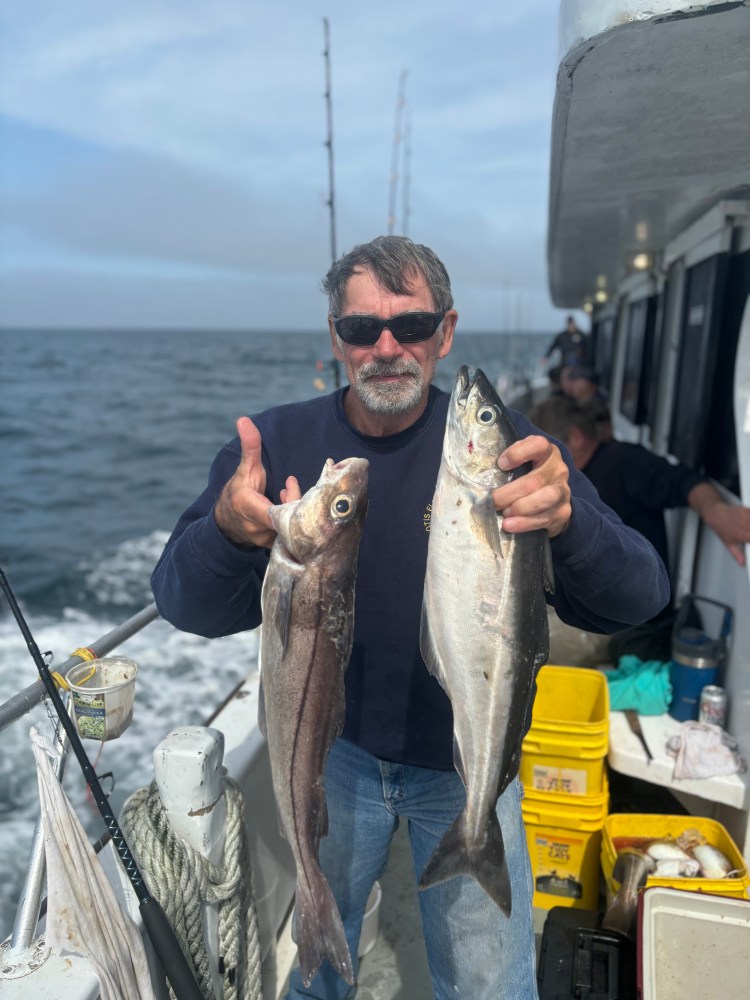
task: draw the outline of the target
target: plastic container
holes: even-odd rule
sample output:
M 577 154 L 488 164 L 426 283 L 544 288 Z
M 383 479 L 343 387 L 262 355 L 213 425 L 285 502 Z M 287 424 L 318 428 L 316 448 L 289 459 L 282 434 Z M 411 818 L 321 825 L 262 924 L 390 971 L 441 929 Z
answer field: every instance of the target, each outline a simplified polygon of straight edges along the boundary
M 698 720 L 700 694 L 703 687 L 718 684 L 726 652 L 727 644 L 732 625 L 732 611 L 728 606 L 707 598 L 696 595 L 686 595 L 683 599 L 674 624 L 672 636 L 672 659 L 670 667 L 670 679 L 673 691 L 669 714 L 679 721 Z M 703 628 L 703 620 L 707 611 L 715 617 L 720 616 L 720 622 L 716 622 L 716 636 L 711 635 Z
M 605 675 L 597 670 L 573 667 L 549 665 L 542 666 L 537 676 L 537 690 L 532 713 L 532 729 L 553 734 L 582 737 L 595 740 L 608 731 L 609 715 L 609 693 Z
M 600 793 L 604 787 L 605 773 L 605 759 L 608 748 L 608 735 L 606 731 L 592 746 L 583 747 L 575 737 L 545 735 L 531 728 L 523 740 L 519 776 L 526 790 L 553 792 L 577 796 L 584 796 Z
M 605 759 L 608 750 L 609 728 L 609 694 L 605 676 L 596 670 L 546 665 L 539 672 L 531 726 L 522 743 L 520 778 L 527 790 L 561 792 L 577 796 L 599 794 L 604 787 Z
M 697 830 L 706 838 L 707 842 L 721 851 L 740 874 L 736 877 L 713 879 L 700 877 L 684 878 L 664 878 L 648 875 L 645 888 L 656 886 L 747 899 L 750 878 L 742 855 L 724 827 L 716 821 L 707 818 L 694 816 L 672 816 L 645 814 L 611 814 L 604 824 L 601 852 L 601 867 L 606 881 L 608 902 L 612 899 L 620 885 L 612 877 L 618 847 L 625 846 L 617 842 L 623 839 L 634 841 L 636 846 L 640 839 L 675 839 L 688 830 Z
M 697 996 L 702 1000 L 725 1000 L 747 996 L 750 988 L 750 901 L 657 887 L 643 891 L 640 902 L 641 912 L 638 945 L 638 984 L 642 1000 L 682 1000 Z
M 72 691 L 74 716 L 79 734 L 83 738 L 105 741 L 117 738 L 129 726 L 132 719 L 136 675 L 139 667 L 131 660 L 121 657 L 111 657 L 82 662 L 70 669 L 66 675 L 66 679 Z
M 602 828 L 607 815 L 609 794 L 605 776 L 603 790 L 598 795 L 580 798 L 564 794 L 538 793 L 527 793 L 522 802 L 522 811 L 534 884 L 533 906 L 543 909 L 560 906 L 594 909 L 598 906 L 600 875 L 600 855 Z

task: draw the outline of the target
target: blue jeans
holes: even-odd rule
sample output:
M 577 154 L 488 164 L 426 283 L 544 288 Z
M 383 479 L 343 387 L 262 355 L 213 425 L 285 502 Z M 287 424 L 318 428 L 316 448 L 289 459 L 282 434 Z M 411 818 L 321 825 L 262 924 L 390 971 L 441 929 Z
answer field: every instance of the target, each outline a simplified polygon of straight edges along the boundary
M 386 870 L 391 842 L 401 817 L 407 818 L 414 868 L 418 879 L 442 837 L 465 804 L 465 791 L 458 774 L 384 762 L 340 738 L 330 752 L 326 775 L 329 833 L 320 844 L 320 860 L 339 907 L 356 973 L 358 965 L 357 950 L 365 907 L 371 888 Z M 512 890 L 512 916 L 508 920 L 472 877 L 460 876 L 419 893 L 422 925 L 435 1000 L 537 1000 L 536 962 L 532 915 L 533 886 L 521 811 L 521 786 L 516 778 L 500 798 L 497 811 L 504 840 Z M 293 971 L 287 1000 L 312 997 L 321 1000 L 351 1000 L 356 994 L 325 960 L 309 988 L 305 988 L 298 970 Z

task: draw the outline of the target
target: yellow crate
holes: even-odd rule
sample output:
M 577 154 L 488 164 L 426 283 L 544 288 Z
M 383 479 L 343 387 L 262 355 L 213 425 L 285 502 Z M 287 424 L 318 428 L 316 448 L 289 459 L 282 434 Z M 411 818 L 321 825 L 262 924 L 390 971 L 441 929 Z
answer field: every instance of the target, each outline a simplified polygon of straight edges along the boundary
M 609 692 L 605 676 L 601 672 L 591 669 L 549 665 L 541 667 L 537 677 L 537 690 L 533 708 L 531 729 L 540 733 L 597 739 L 609 732 Z
M 637 847 L 640 840 L 659 839 L 676 839 L 687 830 L 696 829 L 706 838 L 707 842 L 722 852 L 740 873 L 738 877 L 715 879 L 697 877 L 689 878 L 662 878 L 648 875 L 646 887 L 658 886 L 732 897 L 747 898 L 750 894 L 750 878 L 742 855 L 725 828 L 715 820 L 693 816 L 676 816 L 652 814 L 615 814 L 609 816 L 604 825 L 601 852 L 601 867 L 607 883 L 607 896 L 610 901 L 619 887 L 612 874 L 617 853 L 616 843 L 621 837 Z
M 588 909 L 596 909 L 598 904 L 600 877 L 600 855 L 602 828 L 607 814 L 609 793 L 605 778 L 604 790 L 598 795 L 587 797 L 574 797 L 562 794 L 526 792 L 522 804 L 523 818 L 534 883 L 533 906 L 544 909 L 560 906 Z

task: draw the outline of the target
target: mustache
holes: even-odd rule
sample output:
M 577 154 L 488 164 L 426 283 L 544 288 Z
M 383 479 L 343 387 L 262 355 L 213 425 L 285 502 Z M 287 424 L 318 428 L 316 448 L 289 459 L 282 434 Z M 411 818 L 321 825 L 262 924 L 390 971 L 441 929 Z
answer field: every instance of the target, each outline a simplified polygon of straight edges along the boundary
M 393 362 L 388 362 L 380 360 L 375 360 L 367 363 L 361 367 L 358 374 L 361 380 L 366 380 L 386 376 L 395 376 L 407 375 L 420 378 L 421 370 L 418 363 L 412 359 L 400 359 Z

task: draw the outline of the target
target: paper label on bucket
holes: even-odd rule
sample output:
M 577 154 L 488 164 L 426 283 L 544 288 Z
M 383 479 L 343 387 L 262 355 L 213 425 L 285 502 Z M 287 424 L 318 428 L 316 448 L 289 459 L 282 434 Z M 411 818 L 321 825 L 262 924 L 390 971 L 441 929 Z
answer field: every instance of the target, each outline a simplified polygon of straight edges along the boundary
M 532 772 L 532 786 L 534 790 L 549 792 L 555 792 L 579 795 L 584 795 L 588 794 L 587 781 L 587 771 L 580 769 L 534 765 Z
M 534 845 L 536 857 L 532 860 L 534 870 L 536 891 L 551 895 L 580 899 L 583 895 L 583 885 L 580 880 L 582 859 L 582 839 L 555 835 L 537 835 L 534 840 Z

